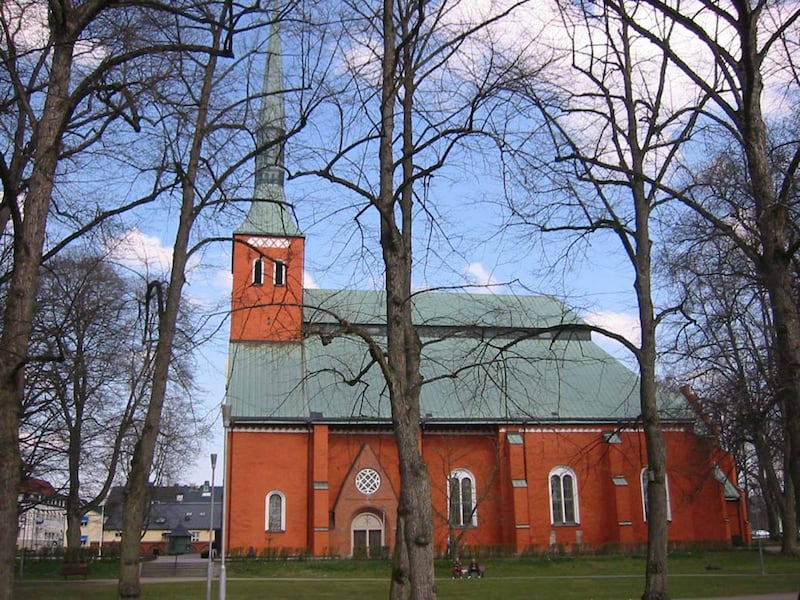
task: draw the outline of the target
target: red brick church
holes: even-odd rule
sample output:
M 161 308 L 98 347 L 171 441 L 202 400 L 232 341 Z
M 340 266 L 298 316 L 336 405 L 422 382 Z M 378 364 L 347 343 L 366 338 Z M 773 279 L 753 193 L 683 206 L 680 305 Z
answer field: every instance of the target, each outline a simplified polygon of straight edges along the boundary
M 425 292 L 414 296 L 415 320 L 423 346 L 421 449 L 431 475 L 436 547 L 444 553 L 453 538 L 461 545 L 498 548 L 513 553 L 558 548 L 628 547 L 647 541 L 647 453 L 639 421 L 638 384 L 634 374 L 595 344 L 587 333 L 569 327 L 582 323 L 576 314 L 553 297 Z M 275 146 L 257 156 L 254 199 L 244 222 L 234 233 L 232 310 L 226 401 L 231 407 L 226 488 L 228 550 L 374 556 L 392 548 L 400 483 L 387 388 L 358 332 L 380 342 L 385 332 L 384 296 L 380 291 L 303 289 L 304 238 L 285 201 L 282 148 Z M 679 394 L 664 398 L 662 417 L 668 449 L 669 540 L 674 543 L 730 543 L 747 538 L 746 515 L 730 456 L 718 450 L 713 432 Z M 282 71 L 279 38 L 275 30 L 270 40 L 258 139 L 265 146 L 283 133 Z M 536 334 L 552 324 L 566 326 L 559 334 Z

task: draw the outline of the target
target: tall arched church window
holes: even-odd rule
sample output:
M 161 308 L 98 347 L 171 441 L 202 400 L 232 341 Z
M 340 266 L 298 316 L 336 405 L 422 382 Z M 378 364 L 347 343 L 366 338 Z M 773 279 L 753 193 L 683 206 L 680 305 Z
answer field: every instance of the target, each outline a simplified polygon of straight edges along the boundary
M 465 469 L 457 469 L 450 473 L 448 489 L 448 518 L 451 525 L 457 527 L 464 527 L 477 526 L 476 495 L 476 487 L 474 475 Z
M 555 525 L 572 525 L 580 523 L 579 510 L 577 479 L 573 470 L 567 467 L 555 467 L 550 473 L 549 482 L 551 505 L 551 523 Z
M 253 261 L 252 270 L 252 283 L 255 285 L 262 285 L 264 277 L 264 263 L 262 258 L 258 258 Z
M 274 284 L 277 286 L 282 286 L 286 285 L 286 263 L 279 260 L 274 261 Z
M 648 496 L 647 494 L 648 482 L 650 478 L 650 471 L 649 467 L 644 467 L 641 472 L 641 476 L 640 478 L 642 498 L 643 520 L 648 521 Z M 668 476 L 665 473 L 665 485 L 667 505 L 667 521 L 672 521 L 671 508 L 671 502 L 670 497 Z
M 281 531 L 285 531 L 285 514 L 286 506 L 285 497 L 282 492 L 276 490 L 268 493 L 266 497 L 265 510 L 265 530 L 274 532 Z

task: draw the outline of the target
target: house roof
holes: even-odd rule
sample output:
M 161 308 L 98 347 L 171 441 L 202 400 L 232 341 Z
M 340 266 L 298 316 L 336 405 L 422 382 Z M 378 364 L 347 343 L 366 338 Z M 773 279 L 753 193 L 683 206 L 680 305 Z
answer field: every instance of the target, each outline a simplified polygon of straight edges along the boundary
M 152 498 L 144 525 L 145 530 L 172 530 L 180 525 L 189 530 L 206 530 L 210 529 L 211 499 L 211 488 L 206 489 L 202 486 L 181 486 L 153 486 L 151 490 Z M 105 529 L 122 529 L 123 487 L 115 487 L 110 491 L 105 510 L 106 520 Z M 223 491 L 223 486 L 214 486 L 214 527 L 219 528 L 221 523 Z
M 542 422 L 628 422 L 639 415 L 638 377 L 592 341 L 577 315 L 556 299 L 548 296 L 489 295 L 426 292 L 415 295 L 413 316 L 423 346 L 421 412 L 429 421 L 452 422 L 521 421 Z M 234 422 L 273 422 L 310 419 L 355 422 L 388 421 L 391 415 L 388 390 L 377 365 L 372 362 L 365 340 L 353 333 L 342 333 L 339 323 L 345 321 L 385 348 L 384 296 L 382 292 L 358 291 L 304 290 L 305 337 L 301 343 L 230 343 L 228 396 Z M 686 419 L 685 405 L 677 396 L 664 398 L 664 408 L 681 411 L 671 416 Z M 549 328 L 567 326 L 559 335 Z
M 20 484 L 20 492 L 24 494 L 37 494 L 42 497 L 51 497 L 56 496 L 56 491 L 52 485 L 48 481 L 34 477 L 25 477 Z

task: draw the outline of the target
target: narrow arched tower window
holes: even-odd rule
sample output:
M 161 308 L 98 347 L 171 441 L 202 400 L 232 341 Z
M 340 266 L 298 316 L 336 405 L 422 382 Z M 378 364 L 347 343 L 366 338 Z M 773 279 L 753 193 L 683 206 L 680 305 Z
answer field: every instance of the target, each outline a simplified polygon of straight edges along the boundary
M 276 260 L 274 264 L 274 284 L 277 286 L 282 286 L 286 285 L 286 265 L 283 261 Z
M 264 276 L 264 266 L 262 258 L 258 258 L 253 261 L 252 270 L 252 281 L 254 285 L 262 285 Z

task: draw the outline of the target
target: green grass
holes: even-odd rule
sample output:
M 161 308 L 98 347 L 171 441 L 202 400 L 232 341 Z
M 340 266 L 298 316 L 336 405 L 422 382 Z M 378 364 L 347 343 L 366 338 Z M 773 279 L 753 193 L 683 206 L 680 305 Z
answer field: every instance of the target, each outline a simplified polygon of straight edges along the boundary
M 532 600 L 557 598 L 561 600 L 597 600 L 638 598 L 642 592 L 644 561 L 642 557 L 620 556 L 583 557 L 492 559 L 485 561 L 488 578 L 481 580 L 450 580 L 448 562 L 438 562 L 436 567 L 439 598 L 443 600 Z M 389 562 L 384 561 L 332 561 L 229 562 L 227 598 L 237 600 L 268 597 L 272 600 L 320 600 L 358 597 L 366 599 L 383 598 L 388 595 Z M 761 575 L 757 552 L 741 551 L 674 554 L 670 558 L 670 592 L 673 598 L 728 596 L 800 590 L 800 559 L 769 554 L 765 558 L 766 576 Z M 15 597 L 22 600 L 46 598 L 85 600 L 106 599 L 115 597 L 115 582 L 97 580 L 65 582 L 52 578 L 18 583 Z M 144 600 L 168 597 L 172 600 L 191 600 L 205 596 L 205 581 L 150 583 L 144 579 L 142 596 Z M 93 567 L 92 578 L 99 575 Z M 213 597 L 218 594 L 214 583 Z

